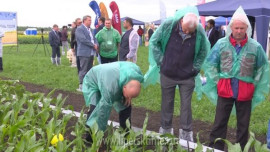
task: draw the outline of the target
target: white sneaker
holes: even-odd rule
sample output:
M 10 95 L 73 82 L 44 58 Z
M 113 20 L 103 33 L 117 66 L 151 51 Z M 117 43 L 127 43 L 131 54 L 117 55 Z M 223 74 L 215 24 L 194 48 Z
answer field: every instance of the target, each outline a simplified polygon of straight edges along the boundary
M 80 84 L 78 89 L 76 89 L 78 92 L 82 92 L 82 84 Z
M 191 131 L 184 131 L 183 129 L 179 129 L 179 139 L 181 139 L 193 142 L 193 132 Z
M 159 133 L 162 134 L 167 134 L 168 133 L 173 135 L 174 133 L 173 128 L 167 129 L 163 129 L 161 126 L 159 129 Z

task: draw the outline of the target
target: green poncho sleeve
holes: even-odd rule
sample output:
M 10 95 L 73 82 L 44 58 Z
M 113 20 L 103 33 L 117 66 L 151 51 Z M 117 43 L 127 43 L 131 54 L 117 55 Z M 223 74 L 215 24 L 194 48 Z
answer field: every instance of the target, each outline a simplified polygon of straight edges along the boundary
M 101 97 L 100 92 L 101 85 L 98 81 L 96 73 L 96 69 L 94 68 L 88 72 L 85 76 L 83 80 L 83 84 L 82 91 L 83 93 L 86 106 L 88 107 L 91 105 L 89 104 L 96 105 L 97 103 L 97 101 L 99 101 Z
M 217 85 L 219 78 L 219 66 L 220 58 L 219 49 L 220 44 L 218 43 L 221 41 L 218 41 L 213 47 L 211 51 L 206 58 L 203 66 L 203 70 L 207 80 L 207 83 L 202 88 L 203 93 L 209 98 L 212 103 L 216 104 L 217 102 Z
M 86 124 L 91 127 L 92 126 L 96 123 L 97 123 L 100 130 L 105 131 L 106 129 L 107 124 L 112 108 L 112 104 L 110 104 L 110 101 L 106 101 L 106 99 L 102 97 L 100 100 L 100 102 L 103 104 L 97 104 L 94 110 L 91 114 L 91 115 L 87 121 Z
M 259 45 L 257 49 L 257 59 L 255 74 L 254 80 L 255 90 L 252 100 L 252 109 L 258 105 L 260 103 L 265 100 L 265 97 L 269 94 L 270 82 L 269 83 L 270 78 L 269 63 L 267 59 L 267 57 L 261 45 Z
M 91 69 L 86 75 L 83 82 L 83 86 L 82 89 L 86 105 L 86 106 L 90 106 L 90 104 L 96 106 L 94 110 L 89 118 L 86 123 L 89 126 L 93 126 L 95 122 L 96 123 L 98 124 L 99 128 L 100 129 L 104 131 L 105 131 L 110 114 L 113 104 L 112 98 L 111 96 L 116 92 L 113 92 L 112 88 L 119 90 L 118 84 L 113 81 L 110 81 L 107 75 L 108 75 L 111 70 L 107 68 L 111 68 L 107 66 L 96 66 Z M 110 67 L 112 68 L 116 70 L 116 72 L 110 75 L 112 79 L 117 79 L 118 76 L 119 78 L 119 68 L 117 72 L 117 65 L 116 67 Z M 105 75 L 101 75 L 102 72 Z M 106 85 L 110 86 L 112 87 L 106 87 L 108 86 Z
M 163 57 L 163 53 L 164 51 L 162 47 L 162 46 L 166 45 L 164 40 L 163 34 L 164 28 L 169 27 L 166 25 L 172 23 L 172 18 L 171 18 L 169 19 L 168 19 L 162 24 L 160 26 L 153 34 L 150 40 L 149 45 L 149 54 L 148 58 L 149 64 L 149 68 L 147 72 L 144 77 L 144 85 L 145 87 L 151 84 L 153 84 L 153 85 L 160 82 L 159 77 L 160 77 L 159 73 L 160 69 L 160 65 L 162 61 Z
M 211 45 L 207 38 L 204 30 L 202 26 L 199 24 L 197 27 L 196 41 L 195 52 L 195 58 L 193 63 L 193 67 L 197 70 L 200 71 L 205 59 L 207 55 L 207 54 L 210 50 Z

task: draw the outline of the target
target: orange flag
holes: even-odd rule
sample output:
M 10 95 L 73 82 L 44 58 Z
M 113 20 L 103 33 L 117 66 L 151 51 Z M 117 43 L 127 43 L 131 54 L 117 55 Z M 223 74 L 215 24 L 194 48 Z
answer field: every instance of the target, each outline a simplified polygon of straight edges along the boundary
M 100 2 L 99 6 L 101 14 L 101 17 L 104 17 L 106 19 L 110 18 L 109 17 L 106 7 L 103 2 Z

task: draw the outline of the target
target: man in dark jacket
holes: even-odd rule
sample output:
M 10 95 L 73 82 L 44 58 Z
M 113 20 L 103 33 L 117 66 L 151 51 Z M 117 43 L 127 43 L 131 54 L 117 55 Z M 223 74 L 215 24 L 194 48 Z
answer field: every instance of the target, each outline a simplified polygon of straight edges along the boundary
M 120 45 L 119 58 L 120 61 L 130 61 L 134 63 L 136 63 L 137 59 L 137 52 L 139 44 L 139 38 L 140 40 L 138 33 L 137 35 L 137 31 L 133 29 L 133 23 L 132 19 L 127 17 L 124 21 L 123 24 L 123 26 L 126 30 L 125 34 L 122 36 Z
M 104 28 L 105 18 L 104 17 L 100 17 L 98 21 L 98 27 L 95 31 L 95 35 L 101 30 Z M 98 53 L 96 54 L 98 63 L 101 64 L 101 58 L 99 54 Z
M 215 21 L 212 19 L 211 19 L 207 21 L 207 28 L 208 26 L 207 36 L 211 44 L 211 48 L 212 48 L 219 38 L 219 33 L 215 28 Z
M 152 25 L 151 23 L 150 28 L 148 31 L 148 41 L 150 41 L 150 39 L 154 32 L 155 25 L 153 23 Z
M 100 30 L 102 30 L 103 29 L 105 21 L 105 18 L 104 17 L 100 17 L 98 21 L 98 27 L 95 32 L 96 35 Z
M 58 33 L 58 25 L 54 24 L 53 27 L 52 31 L 49 34 L 49 42 L 52 48 L 52 55 L 51 60 L 53 64 L 59 65 L 61 64 L 60 53 L 60 37 Z M 57 59 L 56 57 L 57 55 Z

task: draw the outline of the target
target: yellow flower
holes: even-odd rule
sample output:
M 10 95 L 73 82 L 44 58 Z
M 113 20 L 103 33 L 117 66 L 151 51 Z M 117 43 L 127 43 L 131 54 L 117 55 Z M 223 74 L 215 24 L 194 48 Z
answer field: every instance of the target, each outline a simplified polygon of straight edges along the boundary
M 51 143 L 53 146 L 57 146 L 58 141 L 63 141 L 64 139 L 63 135 L 59 133 L 57 137 L 57 135 L 54 135 L 51 141 Z

